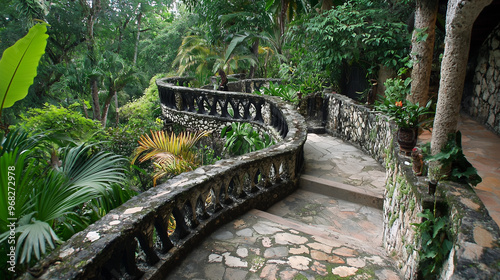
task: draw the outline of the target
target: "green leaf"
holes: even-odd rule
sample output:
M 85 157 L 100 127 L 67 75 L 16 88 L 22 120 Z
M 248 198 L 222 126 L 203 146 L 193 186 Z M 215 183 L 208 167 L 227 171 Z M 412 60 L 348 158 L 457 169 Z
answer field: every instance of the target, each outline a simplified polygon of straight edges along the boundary
M 16 256 L 19 256 L 19 263 L 30 263 L 33 253 L 38 260 L 46 251 L 46 243 L 53 249 L 55 248 L 55 243 L 61 242 L 60 240 L 48 223 L 31 218 L 28 223 L 22 224 L 20 220 L 20 226 L 16 230 L 17 233 L 21 233 L 17 241 Z M 27 215 L 27 217 L 31 217 L 31 215 Z
M 436 238 L 437 234 L 443 229 L 445 229 L 446 225 L 446 221 L 447 222 L 445 218 L 438 218 L 437 222 L 434 224 L 433 233 L 433 238 Z
M 44 54 L 48 36 L 46 33 L 47 29 L 47 23 L 42 23 L 32 27 L 27 35 L 5 50 L 0 61 L 0 109 L 11 107 L 15 102 L 22 99 L 27 95 L 29 87 L 33 84 L 33 80 L 37 73 L 37 69 L 41 56 Z
M 249 35 L 245 34 L 241 35 L 237 35 L 233 38 L 228 47 L 226 51 L 224 59 L 225 59 L 225 62 L 227 62 L 230 56 L 236 47 L 237 46 L 244 41 L 249 38 Z

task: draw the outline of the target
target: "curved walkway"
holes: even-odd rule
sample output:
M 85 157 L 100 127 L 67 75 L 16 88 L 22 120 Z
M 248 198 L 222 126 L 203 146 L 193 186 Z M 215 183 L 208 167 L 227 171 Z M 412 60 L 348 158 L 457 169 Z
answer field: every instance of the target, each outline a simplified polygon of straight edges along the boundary
M 500 226 L 500 137 L 487 129 L 481 124 L 462 114 L 459 123 L 459 129 L 462 134 L 462 143 L 463 151 L 469 162 L 477 169 L 478 173 L 482 178 L 482 182 L 475 187 L 476 192 L 484 204 L 493 220 Z M 419 136 L 419 141 L 424 142 L 430 141 L 431 136 L 431 132 L 425 132 Z
M 252 210 L 220 228 L 197 247 L 190 254 L 166 279 L 214 279 L 219 280 L 268 279 L 402 279 L 393 261 L 382 246 L 383 230 L 383 216 L 382 205 L 376 201 L 383 196 L 385 176 L 385 169 L 376 161 L 355 147 L 334 137 L 314 134 L 308 134 L 308 138 L 304 146 L 305 169 L 300 182 L 300 189 L 265 211 Z

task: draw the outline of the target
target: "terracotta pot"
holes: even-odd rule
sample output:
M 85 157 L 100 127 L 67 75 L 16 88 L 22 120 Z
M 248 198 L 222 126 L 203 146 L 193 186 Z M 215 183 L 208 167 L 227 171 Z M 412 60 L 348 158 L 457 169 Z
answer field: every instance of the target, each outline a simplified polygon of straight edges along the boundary
M 416 145 L 418 136 L 418 127 L 414 127 L 416 128 L 399 128 L 398 130 L 397 137 L 397 141 L 400 147 L 400 150 L 404 152 L 408 155 L 410 155 L 412 150 Z

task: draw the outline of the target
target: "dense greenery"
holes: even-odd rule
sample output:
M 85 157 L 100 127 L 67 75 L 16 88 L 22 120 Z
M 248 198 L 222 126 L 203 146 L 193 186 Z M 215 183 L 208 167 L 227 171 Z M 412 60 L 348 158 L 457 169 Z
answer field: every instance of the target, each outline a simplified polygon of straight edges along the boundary
M 53 249 L 57 243 L 67 239 L 101 217 L 108 211 L 126 201 L 132 194 L 125 183 L 124 165 L 126 161 L 124 157 L 102 151 L 94 144 L 76 144 L 42 134 L 36 134 L 32 136 L 18 130 L 14 130 L 0 137 L 0 161 L 2 168 L 0 178 L 1 182 L 10 182 L 14 184 L 2 184 L 2 198 L 0 202 L 0 210 L 2 251 L 7 251 L 8 246 L 6 241 L 11 235 L 11 230 L 15 229 L 17 264 L 31 264 L 47 252 L 48 247 Z M 8 217 L 17 220 L 15 228 L 6 228 L 10 224 Z M 6 253 L 1 255 L 2 265 L 6 265 Z
M 77 103 L 81 106 L 74 109 L 89 118 L 103 122 L 103 127 L 116 126 L 118 107 L 140 96 L 150 77 L 159 73 L 176 72 L 197 77 L 201 86 L 220 69 L 230 73 L 244 72 L 255 77 L 283 77 L 298 88 L 302 94 L 321 90 L 322 84 L 341 85 L 341 76 L 352 65 L 359 65 L 368 70 L 372 79 L 381 64 L 397 70 L 407 54 L 410 43 L 405 24 L 410 10 L 405 1 L 372 1 L 366 0 L 338 1 L 253 1 L 249 0 L 185 1 L 189 9 L 178 3 L 176 12 L 168 11 L 170 1 L 132 0 L 125 1 L 109 0 L 77 1 L 43 1 L 27 0 L 19 1 L 7 0 L 0 15 L 1 51 L 15 42 L 38 18 L 49 23 L 48 32 L 49 36 L 46 53 L 39 68 L 38 75 L 28 97 L 17 103 L 3 114 L 2 121 L 9 124 L 21 122 L 20 113 L 34 107 L 40 108 L 47 104 L 65 107 Z
M 38 76 L 26 99 L 17 103 L 10 109 L 6 110 L 2 121 L 11 124 L 19 122 L 18 114 L 32 107 L 41 107 L 44 103 L 59 104 L 65 107 L 78 101 L 82 106 L 81 111 L 87 117 L 99 120 L 110 110 L 105 126 L 115 122 L 115 103 L 113 99 L 117 97 L 118 107 L 131 99 L 140 95 L 149 78 L 157 73 L 172 71 L 171 64 L 181 43 L 181 37 L 189 23 L 190 15 L 174 22 L 174 15 L 168 11 L 167 6 L 171 0 L 156 1 L 140 0 L 120 1 L 110 0 L 76 1 L 46 1 L 25 0 L 21 1 L 7 0 L 2 9 L 0 24 L 0 51 L 3 51 L 21 37 L 33 23 L 33 19 L 41 19 L 49 24 L 48 31 L 49 37 L 45 55 L 38 70 Z M 93 102 L 94 92 L 99 92 L 97 103 Z
M 408 53 L 410 44 L 410 35 L 407 30 L 405 22 L 409 9 L 405 9 L 401 6 L 391 5 L 391 1 L 377 1 L 353 0 L 334 7 L 330 10 L 318 15 L 309 15 L 292 27 L 294 39 L 290 44 L 291 52 L 291 71 L 302 77 L 305 73 L 307 79 L 312 73 L 321 75 L 334 85 L 339 85 L 342 73 L 346 72 L 350 66 L 355 65 L 360 66 L 365 69 L 372 78 L 376 78 L 378 68 L 382 65 L 395 69 L 399 69 Z
M 451 251 L 453 244 L 450 238 L 449 222 L 447 216 L 438 216 L 436 209 L 436 204 L 435 202 L 433 211 L 426 209 L 417 216 L 422 218 L 422 223 L 413 223 L 411 224 L 415 229 L 420 240 L 421 244 L 421 248 L 418 253 L 420 258 L 419 264 L 422 275 L 425 279 L 438 279 L 443 264 Z
M 274 144 L 274 143 L 270 136 L 264 133 L 262 136 L 248 123 L 232 123 L 231 126 L 226 127 L 222 130 L 221 137 L 225 137 L 225 144 L 224 148 L 226 153 L 233 156 L 241 155 L 268 147 Z

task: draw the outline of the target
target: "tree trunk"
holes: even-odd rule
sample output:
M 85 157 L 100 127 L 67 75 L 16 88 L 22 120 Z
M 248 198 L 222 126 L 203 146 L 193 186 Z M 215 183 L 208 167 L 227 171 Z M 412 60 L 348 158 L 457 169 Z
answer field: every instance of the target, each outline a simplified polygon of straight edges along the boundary
M 140 9 L 137 19 L 137 32 L 135 46 L 134 52 L 133 65 L 135 66 L 137 61 L 138 51 L 138 46 L 140 38 L 140 32 L 142 15 L 141 6 L 139 3 L 139 11 Z
M 126 28 L 128 24 L 130 19 L 128 18 L 127 18 L 122 26 L 119 27 L 119 38 L 118 43 L 117 52 L 119 55 L 121 51 L 121 47 L 123 39 L 123 33 Z
M 323 0 L 321 6 L 321 11 L 327 11 L 332 9 L 333 5 L 333 1 L 331 0 Z
M 433 53 L 435 38 L 435 25 L 438 9 L 438 0 L 417 0 L 414 28 L 412 38 L 412 59 L 414 62 L 411 76 L 412 80 L 411 85 L 411 94 L 406 98 L 413 103 L 419 103 L 420 106 L 425 106 L 429 99 L 429 86 L 433 57 Z M 424 41 L 421 37 L 426 35 L 428 36 Z
M 285 29 L 286 14 L 288 9 L 289 2 L 286 0 L 281 0 L 281 8 L 279 20 L 280 28 L 280 37 L 283 36 Z
M 99 98 L 98 91 L 99 93 L 97 77 L 93 77 L 90 79 L 91 87 L 91 92 L 93 103 L 93 119 L 95 119 L 101 121 L 100 111 Z
M 97 68 L 97 56 L 95 52 L 94 26 L 96 20 L 97 14 L 101 8 L 101 4 L 100 0 L 92 0 L 91 5 L 88 1 L 80 0 L 80 4 L 84 10 L 87 14 L 87 17 L 86 21 L 87 25 L 87 44 L 88 56 L 91 64 L 91 68 Z M 97 77 L 93 76 L 90 80 L 91 93 L 93 101 L 93 118 L 99 120 L 101 119 L 100 115 L 100 111 L 98 91 L 98 81 Z
M 448 5 L 446 19 L 446 27 L 445 48 L 441 68 L 441 76 L 436 113 L 433 128 L 431 143 L 431 151 L 433 155 L 439 153 L 446 144 L 450 135 L 456 134 L 458 123 L 460 106 L 463 90 L 470 44 L 472 27 L 475 20 L 485 6 L 491 3 L 493 0 L 449 0 Z M 437 164 L 431 167 L 429 171 L 431 179 L 444 173 L 448 167 Z
M 118 127 L 119 123 L 119 113 L 118 100 L 117 93 L 114 95 L 115 99 L 115 109 L 116 119 L 115 126 Z
M 224 91 L 228 91 L 228 87 L 227 86 L 228 80 L 226 75 L 223 69 L 220 68 L 218 71 L 219 74 L 221 78 L 221 82 L 219 86 L 218 90 Z
M 103 128 L 106 127 L 107 119 L 110 105 L 113 98 L 116 94 L 116 91 L 112 84 L 109 87 L 108 94 L 103 107 L 102 117 L 101 118 L 102 126 Z
M 249 79 L 253 79 L 255 74 L 255 69 L 257 68 L 258 64 L 258 57 L 259 41 L 261 40 L 257 39 L 253 42 L 252 47 L 252 52 L 256 58 L 257 61 L 256 65 L 252 65 L 250 68 L 249 75 Z

